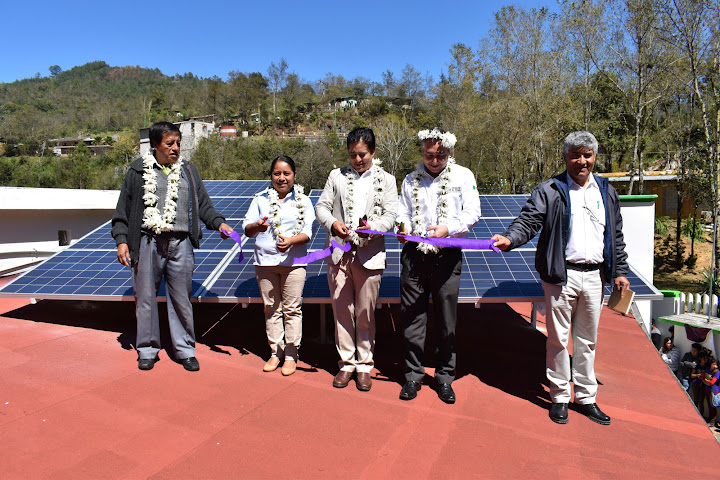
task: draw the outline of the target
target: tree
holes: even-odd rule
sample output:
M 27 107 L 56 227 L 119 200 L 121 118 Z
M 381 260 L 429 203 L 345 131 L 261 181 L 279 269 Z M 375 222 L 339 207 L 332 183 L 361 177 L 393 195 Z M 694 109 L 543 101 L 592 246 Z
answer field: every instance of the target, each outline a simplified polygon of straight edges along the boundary
M 675 40 L 682 50 L 688 65 L 688 74 L 692 98 L 699 106 L 701 120 L 699 125 L 702 133 L 701 154 L 705 161 L 703 163 L 711 173 L 711 179 L 713 202 L 713 218 L 717 226 L 720 209 L 720 2 L 716 0 L 701 2 L 690 0 L 674 0 L 665 2 L 663 11 L 671 30 L 670 40 Z M 720 242 L 716 242 L 714 269 L 720 267 Z M 713 233 L 717 237 L 718 231 Z
M 52 77 L 54 77 L 63 71 L 59 65 L 53 65 L 49 67 L 49 71 Z
M 277 93 L 284 87 L 287 76 L 288 63 L 283 56 L 278 65 L 272 62 L 268 68 L 269 85 L 273 95 L 273 114 L 275 118 L 277 115 Z
M 392 116 L 388 116 L 377 121 L 375 125 L 375 130 L 377 135 L 379 155 L 385 169 L 387 171 L 396 178 L 402 178 L 401 174 L 402 160 L 405 158 L 409 148 L 413 141 L 412 137 L 405 119 L 397 119 Z

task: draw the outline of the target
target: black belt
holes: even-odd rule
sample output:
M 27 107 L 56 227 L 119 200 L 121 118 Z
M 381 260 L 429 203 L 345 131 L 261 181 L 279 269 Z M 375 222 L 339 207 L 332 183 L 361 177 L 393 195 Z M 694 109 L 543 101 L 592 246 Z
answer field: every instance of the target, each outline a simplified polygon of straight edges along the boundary
M 602 264 L 596 263 L 579 263 L 565 262 L 568 269 L 585 272 L 599 270 Z

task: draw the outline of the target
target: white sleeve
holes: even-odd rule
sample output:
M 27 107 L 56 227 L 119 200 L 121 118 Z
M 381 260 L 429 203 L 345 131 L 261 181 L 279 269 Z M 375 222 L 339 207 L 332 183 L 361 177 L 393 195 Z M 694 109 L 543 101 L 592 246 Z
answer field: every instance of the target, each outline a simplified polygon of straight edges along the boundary
M 258 221 L 262 218 L 260 214 L 260 207 L 258 201 L 259 196 L 255 196 L 252 201 L 244 218 L 242 225 L 243 234 L 244 234 L 246 227 L 250 224 Z
M 475 178 L 470 170 L 465 169 L 467 174 L 463 176 L 463 182 L 461 187 L 462 209 L 457 216 L 450 221 L 448 226 L 449 236 L 456 236 L 466 234 L 478 222 L 481 216 L 481 207 Z

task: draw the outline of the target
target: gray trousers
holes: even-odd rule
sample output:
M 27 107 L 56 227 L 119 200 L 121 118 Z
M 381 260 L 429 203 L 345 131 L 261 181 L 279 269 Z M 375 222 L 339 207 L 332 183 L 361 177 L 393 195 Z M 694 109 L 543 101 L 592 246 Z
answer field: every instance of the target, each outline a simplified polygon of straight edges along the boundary
M 455 379 L 456 357 L 456 340 L 455 335 L 457 312 L 458 295 L 462 265 L 462 254 L 460 248 L 443 248 L 436 254 L 430 253 L 426 254 L 417 250 L 417 244 L 410 242 L 404 246 L 401 256 L 401 314 L 405 344 L 406 380 L 422 382 L 425 374 L 423 359 L 427 327 L 427 313 L 430 295 L 432 295 L 436 337 L 435 342 L 435 358 L 436 364 L 435 377 L 438 383 L 451 383 Z
M 157 295 L 163 276 L 165 280 L 169 327 L 175 357 L 179 360 L 195 356 L 195 338 L 192 306 L 190 300 L 192 285 L 192 275 L 194 267 L 194 252 L 188 235 L 173 234 L 149 235 L 143 233 L 140 243 L 139 260 L 132 263 L 132 277 L 136 309 L 137 329 L 136 346 L 140 359 L 153 359 L 161 348 Z

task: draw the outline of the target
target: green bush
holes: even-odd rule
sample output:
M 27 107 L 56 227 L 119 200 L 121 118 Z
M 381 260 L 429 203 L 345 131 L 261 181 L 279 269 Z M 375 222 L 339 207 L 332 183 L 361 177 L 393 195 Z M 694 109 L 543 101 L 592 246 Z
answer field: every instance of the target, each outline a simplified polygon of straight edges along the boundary
M 695 241 L 705 241 L 705 233 L 703 229 L 703 221 L 694 216 L 689 216 L 681 226 L 681 234 Z
M 669 231 L 669 226 L 671 219 L 667 216 L 660 217 L 656 217 L 654 225 L 654 234 L 663 236 L 667 235 Z
M 699 293 L 704 294 L 710 294 L 711 286 L 712 283 L 712 291 L 714 295 L 720 295 L 720 271 L 716 270 L 711 273 L 711 269 L 708 269 L 704 271 L 703 270 L 702 289 Z

